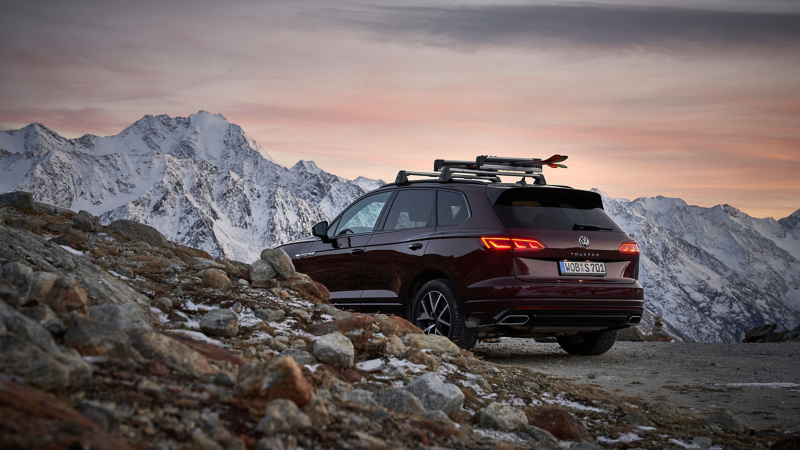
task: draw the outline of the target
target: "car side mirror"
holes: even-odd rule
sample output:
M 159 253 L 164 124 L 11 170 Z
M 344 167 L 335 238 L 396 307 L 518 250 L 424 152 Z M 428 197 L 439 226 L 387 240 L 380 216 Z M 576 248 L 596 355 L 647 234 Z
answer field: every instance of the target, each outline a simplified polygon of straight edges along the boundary
M 328 239 L 328 221 L 323 221 L 316 224 L 312 227 L 312 235 L 318 237 L 322 238 L 324 241 Z

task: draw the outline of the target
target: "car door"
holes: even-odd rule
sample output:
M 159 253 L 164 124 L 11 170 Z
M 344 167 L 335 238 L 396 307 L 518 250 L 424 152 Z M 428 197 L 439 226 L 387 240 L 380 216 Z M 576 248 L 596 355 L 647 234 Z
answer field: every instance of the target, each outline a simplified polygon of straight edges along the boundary
M 402 287 L 422 264 L 428 240 L 435 230 L 435 189 L 413 189 L 409 188 L 398 191 L 387 213 L 380 230 L 375 232 L 366 247 L 366 251 L 362 259 L 363 267 L 363 292 L 361 298 L 361 311 L 370 313 L 403 314 L 403 302 L 400 296 Z
M 367 245 L 392 193 L 388 191 L 367 196 L 354 203 L 337 219 L 330 226 L 327 239 L 319 239 L 312 244 L 304 261 L 305 271 L 311 278 L 327 287 L 331 295 L 331 303 L 342 307 L 357 308 L 363 288 L 362 266 L 361 261 Z

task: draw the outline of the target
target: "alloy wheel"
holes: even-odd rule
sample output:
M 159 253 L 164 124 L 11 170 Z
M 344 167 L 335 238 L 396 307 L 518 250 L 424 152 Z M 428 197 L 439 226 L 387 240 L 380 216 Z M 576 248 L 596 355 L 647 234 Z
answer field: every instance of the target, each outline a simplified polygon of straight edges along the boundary
M 426 334 L 434 334 L 447 337 L 449 335 L 451 324 L 450 310 L 448 302 L 443 294 L 435 290 L 429 292 L 422 298 L 418 309 L 416 321 L 419 328 Z

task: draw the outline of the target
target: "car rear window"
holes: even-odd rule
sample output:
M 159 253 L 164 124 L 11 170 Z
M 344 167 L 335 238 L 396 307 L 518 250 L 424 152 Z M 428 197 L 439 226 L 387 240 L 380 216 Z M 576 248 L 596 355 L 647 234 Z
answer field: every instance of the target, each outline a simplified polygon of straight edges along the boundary
M 431 190 L 413 190 L 399 191 L 389 211 L 385 225 L 383 230 L 397 230 L 413 228 L 419 228 L 433 225 L 434 221 L 434 217 L 435 191 Z
M 497 199 L 494 206 L 496 213 L 506 228 L 519 228 L 569 230 L 575 229 L 576 225 L 598 227 L 612 231 L 622 231 L 619 227 L 604 211 L 600 195 L 592 192 L 560 190 L 556 191 L 537 188 L 518 188 L 505 190 Z M 581 228 L 585 229 L 598 229 L 596 228 Z
M 459 225 L 470 218 L 470 212 L 465 198 L 463 194 L 456 192 L 439 190 L 437 194 L 437 217 L 439 226 L 454 226 Z

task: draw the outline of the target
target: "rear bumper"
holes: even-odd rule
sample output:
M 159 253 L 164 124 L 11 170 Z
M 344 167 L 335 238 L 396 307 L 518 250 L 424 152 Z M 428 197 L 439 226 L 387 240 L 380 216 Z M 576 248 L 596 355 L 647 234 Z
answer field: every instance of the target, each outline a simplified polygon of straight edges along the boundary
M 466 300 L 463 304 L 468 326 L 490 335 L 543 335 L 566 334 L 621 328 L 638 324 L 643 314 L 643 288 L 637 281 L 623 284 L 599 283 L 526 283 L 515 280 L 514 285 L 497 286 L 487 291 L 485 285 L 472 290 L 487 294 L 501 294 L 496 297 Z

